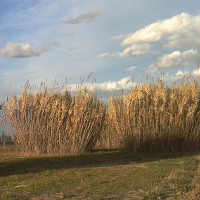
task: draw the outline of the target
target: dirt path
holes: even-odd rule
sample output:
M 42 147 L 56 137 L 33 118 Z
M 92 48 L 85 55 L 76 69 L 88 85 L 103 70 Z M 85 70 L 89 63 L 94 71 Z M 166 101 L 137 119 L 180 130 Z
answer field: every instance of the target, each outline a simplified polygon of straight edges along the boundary
M 197 158 L 199 161 L 198 167 L 192 182 L 192 186 L 193 186 L 192 190 L 187 193 L 183 194 L 184 195 L 180 197 L 180 200 L 200 200 L 200 156 L 197 157 Z

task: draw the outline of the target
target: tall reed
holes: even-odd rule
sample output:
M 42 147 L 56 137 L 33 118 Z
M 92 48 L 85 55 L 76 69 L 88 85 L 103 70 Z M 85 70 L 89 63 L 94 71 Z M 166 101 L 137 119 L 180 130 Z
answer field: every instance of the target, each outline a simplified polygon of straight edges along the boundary
M 132 90 L 131 93 L 123 98 L 122 96 L 110 99 L 108 106 L 108 123 L 112 124 L 112 131 L 108 130 L 107 134 L 112 136 L 106 136 L 109 137 L 115 137 L 116 142 L 116 146 L 118 146 L 134 152 L 150 152 L 173 151 L 184 151 L 200 149 L 200 85 L 196 82 L 189 84 L 182 83 L 178 86 L 172 85 L 169 87 L 160 80 L 158 84 L 150 83 L 139 85 Z
M 98 100 L 95 94 L 83 89 L 72 95 L 67 91 L 63 94 L 55 92 L 48 92 L 46 89 L 44 92 L 32 93 L 26 91 L 19 97 L 15 97 L 10 101 L 8 103 L 8 115 L 15 134 L 15 142 L 22 151 L 26 153 L 39 155 L 40 154 L 61 154 L 68 153 L 72 154 L 79 153 L 92 149 L 95 145 L 103 126 L 105 114 L 105 110 L 101 101 Z
M 71 154 L 84 152 L 94 148 L 97 142 L 98 146 L 109 148 L 121 148 L 135 152 L 161 152 L 188 151 L 200 149 L 200 84 L 197 82 L 183 82 L 179 84 L 169 86 L 161 81 L 136 85 L 129 94 L 125 96 L 121 95 L 116 98 L 111 97 L 106 106 L 98 99 L 95 93 L 90 91 L 86 88 L 82 87 L 73 95 L 68 91 L 61 93 L 45 89 L 37 93 L 32 93 L 25 90 L 23 94 L 19 97 L 15 97 L 7 103 L 7 111 L 14 134 L 14 140 L 18 147 L 24 152 L 34 154 L 58 154 L 71 153 Z

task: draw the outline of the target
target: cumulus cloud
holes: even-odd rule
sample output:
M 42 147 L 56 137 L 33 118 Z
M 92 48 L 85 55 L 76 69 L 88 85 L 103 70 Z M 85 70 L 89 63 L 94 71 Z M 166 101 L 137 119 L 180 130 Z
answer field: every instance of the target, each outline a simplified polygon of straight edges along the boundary
M 186 70 L 184 71 L 178 70 L 175 74 L 171 74 L 167 73 L 161 74 L 163 75 L 158 78 L 161 80 L 165 81 L 169 82 L 168 81 L 172 82 L 181 80 L 182 79 L 191 75 L 191 72 Z
M 183 67 L 188 66 L 188 64 L 192 62 L 193 63 L 196 65 L 198 65 L 200 62 L 200 52 L 197 50 L 193 49 L 182 52 L 178 51 L 175 51 L 169 54 L 167 54 L 160 56 L 154 64 L 150 65 L 149 72 L 153 73 L 160 69 L 164 69 L 178 67 Z
M 126 90 L 130 89 L 136 85 L 136 83 L 132 81 L 132 77 L 128 76 L 129 77 L 125 77 L 119 81 L 111 81 L 102 83 L 97 85 L 97 89 L 98 88 L 102 90 L 108 91 L 121 90 L 123 89 Z
M 200 68 L 196 68 L 198 69 L 193 70 L 191 74 L 194 76 L 200 76 Z
M 109 57 L 110 53 L 106 52 L 108 53 L 103 53 L 98 55 L 97 58 L 102 59 L 107 59 Z
M 18 43 L 8 42 L 5 47 L 0 49 L 0 54 L 5 57 L 10 58 L 23 58 L 35 56 L 38 56 L 47 51 L 48 51 L 54 47 L 52 46 L 58 45 L 58 43 L 52 43 L 39 48 L 35 48 L 34 49 L 33 44 L 29 43 Z
M 160 20 L 154 23 L 149 25 L 144 28 L 137 31 L 123 41 L 122 45 L 131 45 L 135 43 L 142 42 L 152 43 L 156 42 L 160 40 L 165 36 L 186 30 L 187 28 L 191 26 L 191 22 L 196 21 L 194 17 L 193 19 L 189 14 L 185 13 L 182 13 L 182 14 L 175 16 L 169 19 L 164 20 Z M 200 18 L 200 16 L 197 17 Z M 198 26 L 198 24 L 195 25 Z
M 171 34 L 168 39 L 170 41 L 163 47 L 172 48 L 198 48 L 196 49 L 200 50 L 200 39 L 199 41 L 200 31 L 199 27 L 200 21 L 200 15 L 193 17 L 188 16 L 188 21 L 187 26 L 185 26 L 182 30 L 174 32 L 174 34 Z
M 100 83 L 94 83 L 92 84 L 88 83 L 82 86 L 85 87 L 86 87 L 91 90 L 95 89 L 96 90 L 106 91 L 108 92 L 124 90 L 129 90 L 136 86 L 136 83 L 132 81 L 132 77 L 128 76 L 129 77 L 125 77 L 118 81 L 111 81 Z M 76 91 L 78 89 L 77 86 L 78 85 L 72 84 L 68 86 L 71 88 L 71 91 Z
M 136 43 L 155 43 L 163 39 L 165 39 L 166 44 L 163 44 L 163 47 L 168 48 L 196 48 L 200 49 L 200 42 L 199 38 L 200 32 L 199 26 L 200 22 L 200 15 L 194 16 L 192 16 L 186 13 L 182 13 L 179 15 L 177 15 L 171 18 L 163 20 L 160 20 L 145 27 L 137 31 L 125 38 L 123 42 L 122 43 L 123 46 L 128 46 L 132 45 Z
M 164 55 L 158 58 L 157 62 L 150 66 L 150 70 L 153 72 L 157 71 L 158 69 L 182 66 L 186 65 L 188 61 L 196 63 L 196 53 L 199 57 L 200 47 L 200 39 L 199 41 L 200 34 L 200 30 L 199 26 L 200 22 L 200 15 L 192 16 L 187 13 L 182 13 L 168 19 L 160 20 L 134 32 L 134 33 L 126 35 L 119 35 L 115 37 L 111 38 L 112 40 L 119 39 L 124 39 L 121 44 L 121 46 L 128 46 L 121 52 L 117 53 L 117 57 L 125 57 L 127 56 L 136 57 L 148 54 L 155 54 L 159 52 L 153 50 L 154 47 L 161 48 L 177 48 L 186 50 L 191 49 L 187 52 L 183 53 L 176 51 L 168 55 Z
M 143 55 L 157 53 L 151 50 L 152 44 L 159 44 L 160 47 L 165 48 L 174 48 L 183 49 L 186 51 L 174 51 L 171 53 L 160 56 L 155 63 L 151 64 L 148 71 L 152 73 L 160 69 L 165 69 L 177 67 L 182 67 L 189 66 L 190 63 L 197 66 L 200 62 L 200 39 L 199 41 L 200 34 L 200 30 L 199 26 L 200 22 L 200 15 L 192 16 L 186 13 L 182 13 L 166 20 L 160 20 L 145 27 L 141 29 L 126 37 L 121 44 L 123 46 L 128 46 L 123 52 L 119 53 L 119 57 L 131 56 L 134 57 Z
M 169 81 L 174 82 L 172 81 L 177 81 L 181 80 L 185 78 L 188 79 L 190 77 L 192 77 L 191 81 L 192 80 L 196 79 L 194 78 L 199 78 L 200 74 L 200 68 L 197 68 L 197 69 L 190 71 L 186 70 L 182 71 L 183 70 L 178 70 L 175 74 L 171 74 L 171 75 L 168 73 L 163 74 L 161 77 L 158 78 L 164 81 Z
M 92 12 L 81 14 L 76 17 L 72 17 L 67 19 L 64 21 L 63 22 L 63 23 L 70 24 L 78 24 L 82 22 L 86 22 L 88 23 L 93 21 L 100 17 L 101 17 L 105 14 L 104 13 L 103 11 L 95 11 L 97 12 Z
M 118 56 L 121 57 L 131 56 L 132 57 L 137 57 L 143 55 L 149 54 L 153 54 L 157 53 L 151 50 L 150 49 L 150 45 L 148 44 L 135 44 L 127 48 L 123 51 L 118 53 Z

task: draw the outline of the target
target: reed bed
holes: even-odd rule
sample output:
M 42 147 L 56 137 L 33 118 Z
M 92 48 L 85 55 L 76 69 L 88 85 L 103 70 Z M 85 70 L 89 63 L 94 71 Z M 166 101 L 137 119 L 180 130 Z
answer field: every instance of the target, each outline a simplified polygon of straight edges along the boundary
M 136 86 L 129 95 L 116 97 L 118 98 L 111 98 L 108 104 L 108 108 L 107 123 L 112 124 L 111 131 L 108 130 L 105 139 L 102 143 L 106 143 L 110 137 L 115 137 L 115 146 L 117 146 L 133 152 L 170 152 L 183 151 L 200 150 L 200 86 L 197 82 L 189 83 L 191 84 L 182 83 L 176 86 L 174 85 L 168 86 L 161 81 L 157 83 L 149 83 Z
M 95 94 L 90 92 L 86 89 L 82 89 L 72 96 L 68 91 L 62 94 L 55 92 L 49 92 L 46 90 L 42 92 L 34 93 L 28 93 L 26 90 L 19 98 L 15 97 L 10 101 L 8 103 L 8 114 L 11 125 L 14 131 L 15 139 L 14 141 L 21 151 L 25 153 L 38 155 L 43 154 L 72 154 L 81 153 L 89 150 L 94 147 L 103 127 L 105 112 L 102 102 L 98 100 Z
M 138 84 L 127 96 L 119 95 L 117 98 L 111 97 L 105 106 L 98 98 L 96 94 L 85 87 L 81 87 L 73 96 L 68 89 L 63 93 L 45 89 L 37 93 L 28 92 L 26 89 L 20 97 L 13 97 L 7 104 L 7 114 L 14 133 L 14 141 L 21 151 L 30 154 L 40 155 L 41 154 L 74 154 L 88 151 L 96 147 L 107 148 L 119 148 L 134 152 L 164 152 L 193 151 L 200 150 L 200 85 L 197 81 L 180 83 L 169 86 L 161 81 L 155 83 Z

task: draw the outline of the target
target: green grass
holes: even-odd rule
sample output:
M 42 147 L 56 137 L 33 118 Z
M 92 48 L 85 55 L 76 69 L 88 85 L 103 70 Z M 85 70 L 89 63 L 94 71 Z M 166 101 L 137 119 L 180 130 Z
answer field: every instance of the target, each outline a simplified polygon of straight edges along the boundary
M 198 165 L 197 157 L 198 153 L 155 154 L 134 154 L 116 151 L 97 151 L 81 155 L 67 156 L 54 156 L 32 157 L 25 157 L 18 152 L 14 150 L 14 146 L 7 148 L 0 147 L 0 200 L 37 200 L 82 199 L 100 200 L 101 199 L 159 199 L 164 199 L 168 197 L 176 199 L 184 192 L 191 190 L 191 183 Z

